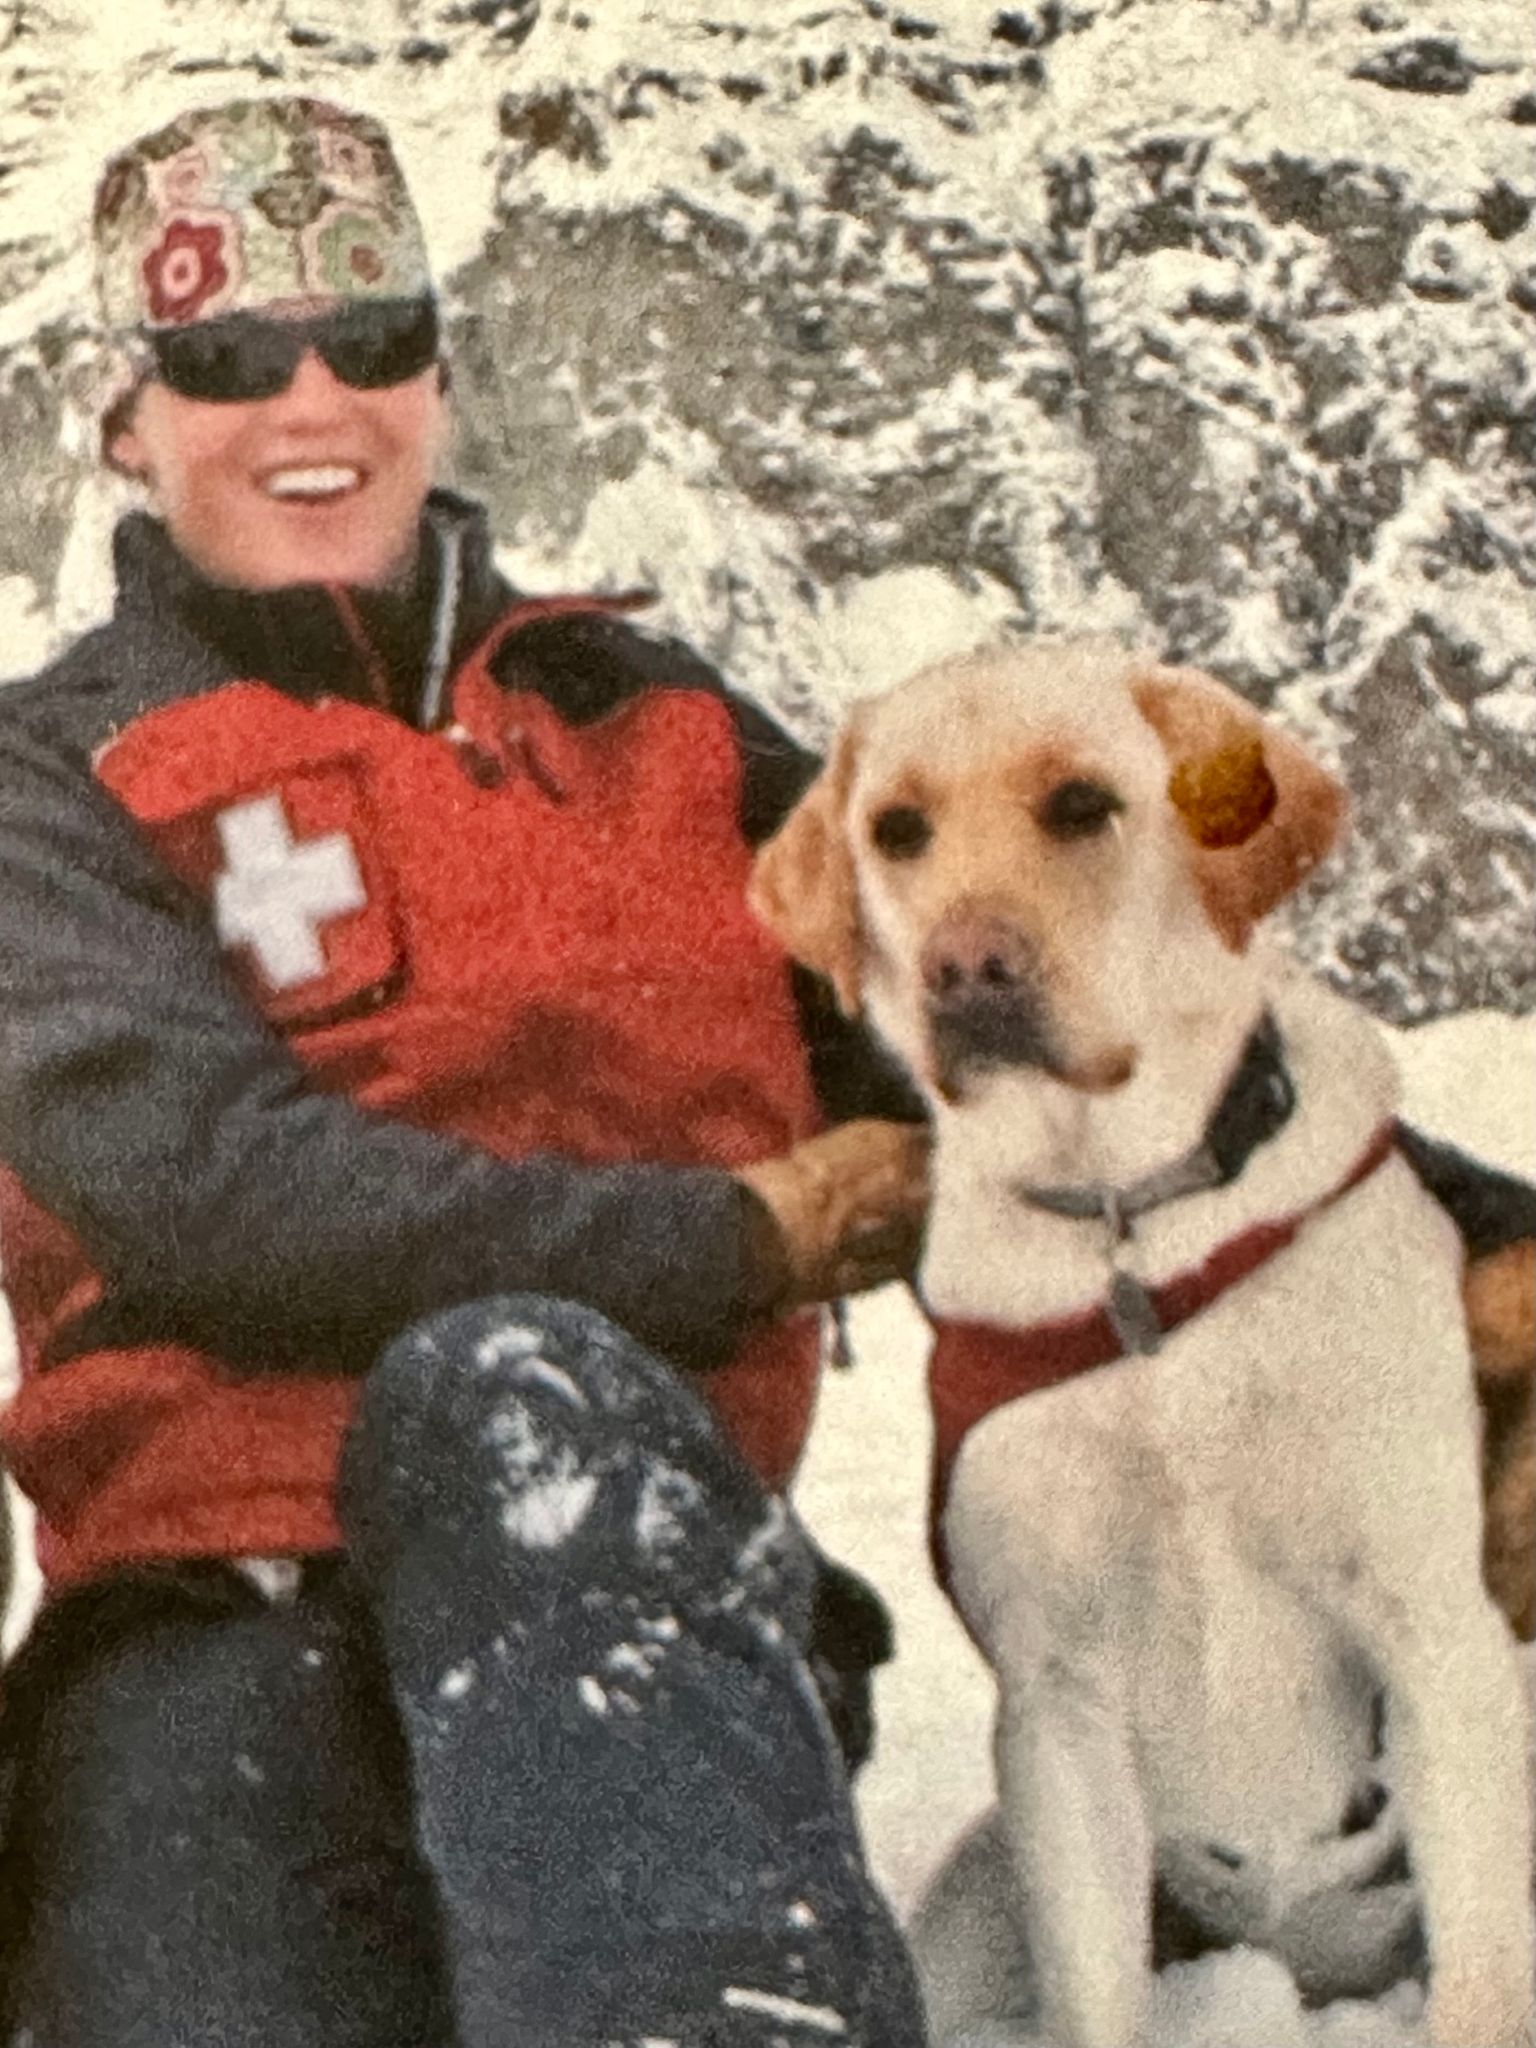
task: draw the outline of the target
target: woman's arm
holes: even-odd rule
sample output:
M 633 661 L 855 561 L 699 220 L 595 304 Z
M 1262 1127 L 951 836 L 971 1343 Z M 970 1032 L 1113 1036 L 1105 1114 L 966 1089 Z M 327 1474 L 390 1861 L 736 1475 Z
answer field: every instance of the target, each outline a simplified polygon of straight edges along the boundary
M 729 1355 L 763 1286 L 749 1269 L 752 1197 L 724 1170 L 634 1165 L 589 1168 L 547 1155 L 506 1163 L 471 1146 L 377 1116 L 311 1086 L 302 1067 L 231 983 L 202 905 L 162 867 L 129 818 L 68 759 L 17 721 L 0 725 L 0 1155 L 38 1200 L 74 1232 L 108 1285 L 108 1301 L 74 1346 L 157 1337 L 204 1346 L 235 1363 L 366 1367 L 381 1343 L 409 1320 L 453 1301 L 522 1288 L 585 1300 L 667 1355 L 700 1365 Z

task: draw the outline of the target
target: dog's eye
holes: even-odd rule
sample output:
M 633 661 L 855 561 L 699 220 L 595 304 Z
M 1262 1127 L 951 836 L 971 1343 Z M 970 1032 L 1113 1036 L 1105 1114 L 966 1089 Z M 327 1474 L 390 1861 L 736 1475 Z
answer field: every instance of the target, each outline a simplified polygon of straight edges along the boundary
M 1042 828 L 1055 839 L 1068 840 L 1091 836 L 1101 832 L 1111 818 L 1124 809 L 1123 802 L 1114 791 L 1102 784 L 1083 778 L 1073 778 L 1060 784 L 1050 792 L 1037 812 L 1037 819 Z
M 925 813 L 914 805 L 892 805 L 878 812 L 872 822 L 871 835 L 876 848 L 888 858 L 898 860 L 914 858 L 924 852 L 932 837 L 932 827 Z

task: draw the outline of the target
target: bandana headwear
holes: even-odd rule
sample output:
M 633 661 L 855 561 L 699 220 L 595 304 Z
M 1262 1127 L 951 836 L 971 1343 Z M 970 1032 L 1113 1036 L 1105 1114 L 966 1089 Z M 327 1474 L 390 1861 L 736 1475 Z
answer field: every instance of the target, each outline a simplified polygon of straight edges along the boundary
M 430 294 L 432 283 L 421 227 L 384 128 L 373 119 L 309 98 L 265 98 L 190 112 L 118 154 L 108 164 L 97 191 L 94 218 L 98 289 L 107 326 L 119 332 L 145 325 L 175 325 L 300 298 L 408 298 Z

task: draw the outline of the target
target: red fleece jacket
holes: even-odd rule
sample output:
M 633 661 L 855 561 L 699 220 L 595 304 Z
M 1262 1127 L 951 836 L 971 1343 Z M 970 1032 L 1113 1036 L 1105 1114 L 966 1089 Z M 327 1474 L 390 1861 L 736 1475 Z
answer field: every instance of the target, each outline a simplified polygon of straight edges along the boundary
M 451 720 L 426 733 L 379 709 L 331 698 L 305 703 L 259 682 L 240 682 L 160 706 L 128 725 L 98 753 L 97 778 L 143 827 L 163 862 L 206 900 L 252 1001 L 282 1030 L 319 1089 L 509 1159 L 549 1150 L 578 1160 L 740 1164 L 787 1147 L 817 1121 L 784 960 L 744 909 L 749 852 L 738 825 L 740 751 L 728 709 L 705 690 L 650 688 L 591 725 L 568 725 L 542 696 L 500 687 L 485 643 L 450 682 Z M 52 1583 L 80 1582 L 129 1559 L 331 1549 L 339 1543 L 332 1487 L 359 1380 L 332 1370 L 256 1372 L 180 1344 L 100 1349 L 39 1369 L 49 1339 L 101 1296 L 101 1282 L 76 1240 L 5 1176 L 0 1191 L 7 1274 L 22 1343 L 24 1383 L 3 1424 L 5 1455 L 40 1509 L 42 1561 Z M 805 1319 L 761 1334 L 700 1383 L 767 1484 L 786 1483 L 808 1429 L 816 1374 L 816 1327 Z

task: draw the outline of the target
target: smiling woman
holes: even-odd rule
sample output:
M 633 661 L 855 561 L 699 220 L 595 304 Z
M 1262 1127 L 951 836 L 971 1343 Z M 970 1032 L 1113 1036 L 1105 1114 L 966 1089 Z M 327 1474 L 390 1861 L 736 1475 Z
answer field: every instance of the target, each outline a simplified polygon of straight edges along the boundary
M 412 565 L 421 512 L 448 434 L 436 309 L 424 250 L 388 147 L 355 144 L 333 109 L 311 117 L 312 133 L 285 129 L 270 105 L 265 125 L 245 108 L 216 136 L 176 124 L 159 140 L 169 157 L 130 154 L 110 167 L 99 190 L 96 213 L 104 302 L 136 317 L 126 334 L 133 381 L 109 417 L 104 449 L 112 465 L 143 482 L 187 559 L 218 583 L 257 590 L 313 582 L 377 588 L 403 576 Z M 304 173 L 280 170 L 274 158 L 284 142 L 300 147 Z M 337 270 L 330 242 L 343 227 L 354 236 L 349 262 Z M 273 174 L 243 197 L 239 173 Z M 310 173 L 325 163 L 340 174 L 335 186 Z
M 178 362 L 169 350 L 157 355 L 159 374 L 140 389 L 129 422 L 114 435 L 108 452 L 118 467 L 144 480 L 188 560 L 216 582 L 255 590 L 304 582 L 380 588 L 412 568 L 422 507 L 446 438 L 447 419 L 435 353 L 423 364 L 402 353 L 399 378 L 362 386 L 342 374 L 351 365 L 343 358 L 338 369 L 313 305 L 303 305 L 295 321 L 307 341 L 284 382 L 273 394 L 244 397 L 238 346 L 224 352 L 230 398 L 184 396 L 165 373 Z M 263 369 L 287 322 L 278 314 L 250 321 L 245 333 L 252 363 Z M 388 308 L 371 317 L 387 321 Z
M 828 1000 L 749 919 L 743 894 L 752 845 L 784 816 L 815 764 L 689 650 L 625 625 L 636 596 L 522 598 L 502 580 L 481 510 L 433 483 L 448 429 L 434 290 L 409 195 L 378 124 L 313 100 L 266 99 L 196 112 L 131 146 L 107 169 L 95 213 L 101 301 L 120 366 L 102 449 L 149 497 L 116 531 L 113 619 L 0 701 L 0 1218 L 23 1376 L 0 1425 L 6 1463 L 35 1503 L 46 1600 L 6 1682 L 0 1784 L 18 1785 L 0 1869 L 0 2039 L 82 2048 L 466 2048 L 662 2039 L 730 2048 L 834 2035 L 849 2048 L 917 2048 L 923 2031 L 909 1961 L 865 1869 L 846 1778 L 869 1745 L 868 1671 L 890 1648 L 874 1594 L 817 1554 L 781 1502 L 815 1402 L 818 1302 L 908 1272 L 921 1227 L 924 1146 L 909 1104 Z
M 100 298 L 121 350 L 122 386 L 104 421 L 104 451 L 111 464 L 142 481 L 184 556 L 219 585 L 268 590 L 298 583 L 383 587 L 412 568 L 421 513 L 448 435 L 435 297 L 419 224 L 387 139 L 377 125 L 316 101 L 234 102 L 216 119 L 190 114 L 113 159 L 99 184 L 95 213 Z

